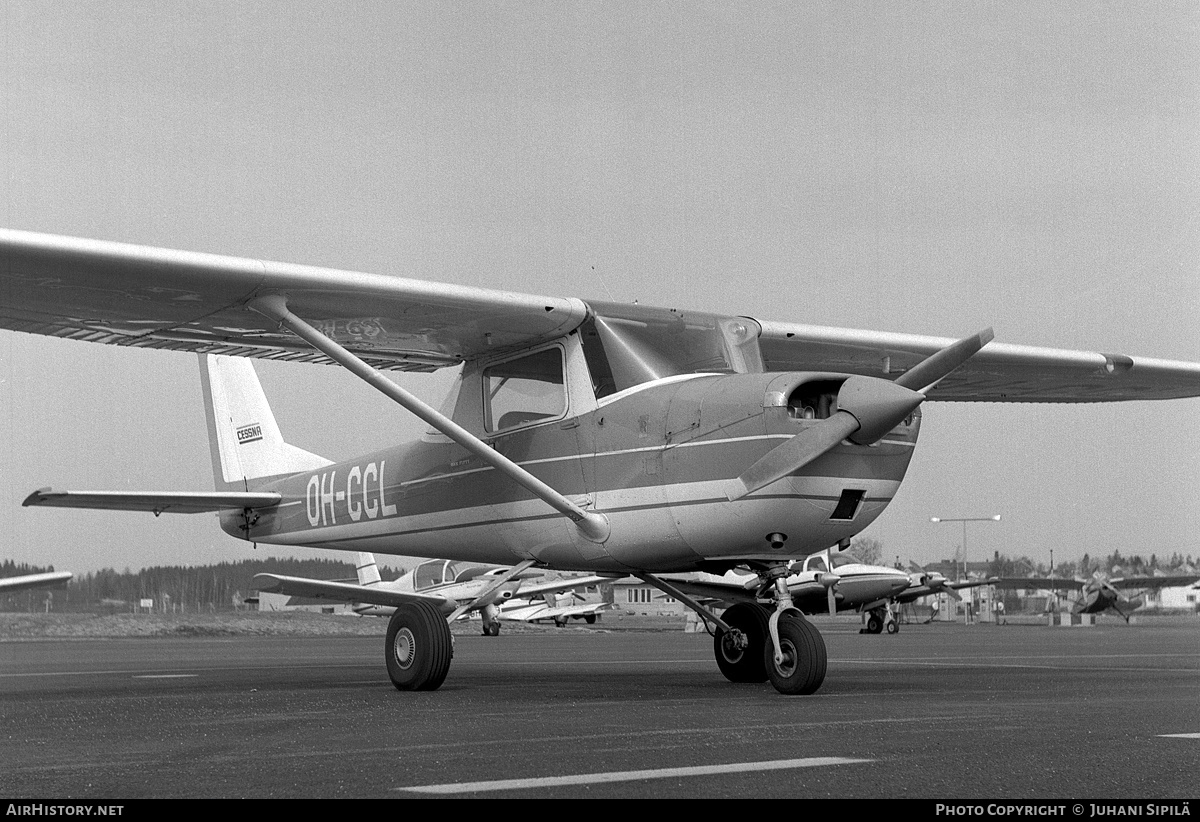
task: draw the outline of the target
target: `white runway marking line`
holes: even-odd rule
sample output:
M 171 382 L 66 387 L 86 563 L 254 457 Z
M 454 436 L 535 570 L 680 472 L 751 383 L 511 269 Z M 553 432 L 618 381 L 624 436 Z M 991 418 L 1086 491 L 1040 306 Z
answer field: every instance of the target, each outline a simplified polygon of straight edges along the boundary
M 161 679 L 184 678 L 197 678 L 199 674 L 159 674 L 157 675 L 134 675 L 132 679 Z
M 419 793 L 446 794 L 580 785 L 720 774 L 767 771 L 836 765 L 868 763 L 875 760 L 838 757 L 811 757 L 809 758 L 717 765 L 613 772 L 552 777 L 538 777 L 534 778 L 402 787 L 393 790 Z
M 1172 738 L 1195 739 L 1200 739 L 1200 733 L 1183 733 L 1179 734 L 1162 734 L 1157 736 L 1164 738 Z

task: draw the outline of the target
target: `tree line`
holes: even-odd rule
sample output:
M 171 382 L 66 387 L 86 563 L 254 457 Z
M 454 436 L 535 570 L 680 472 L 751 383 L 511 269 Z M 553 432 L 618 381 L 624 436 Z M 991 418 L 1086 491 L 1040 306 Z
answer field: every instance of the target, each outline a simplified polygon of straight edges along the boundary
M 49 596 L 54 611 L 133 611 L 142 600 L 153 600 L 153 610 L 160 612 L 230 611 L 242 608 L 247 598 L 257 594 L 251 582 L 257 573 L 272 573 L 321 579 L 356 580 L 355 563 L 335 559 L 300 559 L 271 557 L 264 560 L 253 559 L 202 566 L 157 566 L 134 571 L 127 568 L 120 572 L 110 568 L 75 576 L 65 588 L 28 590 L 0 597 L 0 611 L 42 611 Z M 54 571 L 54 566 L 42 567 L 5 560 L 0 566 L 0 578 Z M 382 579 L 391 579 L 403 573 L 403 569 L 380 565 Z

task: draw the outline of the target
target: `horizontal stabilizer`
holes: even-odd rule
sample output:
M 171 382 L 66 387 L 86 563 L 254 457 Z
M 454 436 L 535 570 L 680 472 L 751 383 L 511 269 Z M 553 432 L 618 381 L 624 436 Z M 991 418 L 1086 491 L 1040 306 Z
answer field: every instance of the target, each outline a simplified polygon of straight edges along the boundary
M 418 602 L 430 603 L 446 616 L 458 605 L 455 601 L 439 596 L 403 591 L 377 586 L 366 587 L 353 583 L 344 583 L 264 573 L 255 575 L 253 582 L 254 587 L 261 592 L 326 599 L 348 603 L 363 603 L 381 606 L 396 607 L 406 604 Z
M 164 492 L 154 493 L 132 492 L 94 492 L 54 491 L 49 488 L 43 488 L 29 495 L 23 502 L 23 506 L 38 506 L 151 512 L 157 515 L 163 513 L 196 513 L 268 508 L 278 506 L 282 499 L 281 494 L 258 492 Z

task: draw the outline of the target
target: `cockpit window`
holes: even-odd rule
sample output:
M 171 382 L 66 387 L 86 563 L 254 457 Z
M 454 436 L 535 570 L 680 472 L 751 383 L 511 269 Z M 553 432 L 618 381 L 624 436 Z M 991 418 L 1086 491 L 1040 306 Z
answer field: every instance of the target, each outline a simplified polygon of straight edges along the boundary
M 494 365 L 485 369 L 483 373 L 487 427 L 490 432 L 520 427 L 537 421 L 560 418 L 566 413 L 567 403 L 562 350 L 556 346 L 523 357 Z
M 415 590 L 421 590 L 436 585 L 442 584 L 444 577 L 445 560 L 433 560 L 420 564 L 417 568 L 413 576 Z

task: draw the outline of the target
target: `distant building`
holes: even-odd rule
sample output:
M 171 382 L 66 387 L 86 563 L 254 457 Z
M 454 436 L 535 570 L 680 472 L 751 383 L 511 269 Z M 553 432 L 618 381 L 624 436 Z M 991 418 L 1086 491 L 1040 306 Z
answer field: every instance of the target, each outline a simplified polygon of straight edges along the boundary
M 322 599 L 306 597 L 294 597 L 283 594 L 264 592 L 259 592 L 257 599 L 257 610 L 261 612 L 277 612 L 302 611 L 325 614 L 348 615 L 355 615 L 349 603 L 337 603 Z

